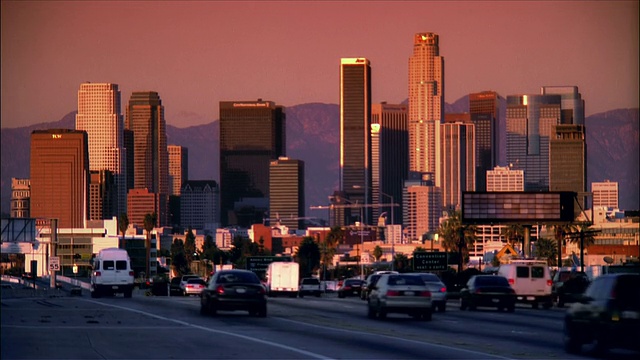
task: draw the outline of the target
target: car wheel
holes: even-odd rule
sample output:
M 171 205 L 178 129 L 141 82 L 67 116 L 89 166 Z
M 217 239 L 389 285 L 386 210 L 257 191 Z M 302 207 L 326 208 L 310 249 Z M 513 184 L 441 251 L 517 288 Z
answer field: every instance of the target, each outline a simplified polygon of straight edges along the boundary
M 371 304 L 368 304 L 367 311 L 367 317 L 371 319 L 375 319 L 377 314 L 376 315 L 376 311 Z
M 463 311 L 467 309 L 467 305 L 465 301 L 462 299 L 460 299 L 460 310 L 462 310 Z
M 566 352 L 573 354 L 577 354 L 580 352 L 582 344 L 581 343 L 572 329 L 570 324 L 565 323 L 563 334 L 563 344 Z
M 340 292 L 338 294 L 339 299 L 340 298 L 345 298 L 345 294 Z
M 387 314 L 386 310 L 381 308 L 379 305 L 377 312 L 379 318 L 381 319 L 385 319 Z
M 314 295 L 317 297 L 321 297 L 321 293 L 319 292 Z
M 600 330 L 596 332 L 595 339 L 595 345 L 593 349 L 596 356 L 601 357 L 605 357 L 607 354 L 609 349 L 609 345 L 606 332 L 602 330 Z
M 124 295 L 125 298 L 131 298 L 132 296 L 132 289 L 127 289 L 129 290 L 125 290 Z
M 470 311 L 474 311 L 478 308 L 477 307 L 474 303 L 470 302 L 469 302 L 468 306 Z
M 507 312 L 513 313 L 515 310 L 515 305 L 509 305 L 511 306 L 507 307 Z
M 422 313 L 422 320 L 425 321 L 431 321 L 432 319 L 432 315 L 433 313 L 431 309 L 428 309 Z
M 299 297 L 302 298 L 304 297 L 304 294 L 303 293 L 299 293 Z
M 208 308 L 207 304 L 205 304 L 201 303 L 200 312 L 201 315 L 209 315 L 210 313 L 209 309 Z
M 543 304 L 543 309 L 547 310 L 551 308 L 552 306 L 552 302 L 547 302 Z
M 560 299 L 559 298 L 557 305 L 558 308 L 563 308 L 564 306 L 564 301 Z
M 441 312 L 446 312 L 446 302 L 444 302 L 438 306 L 438 311 Z
M 263 305 L 258 309 L 257 314 L 258 317 L 263 317 L 263 318 L 267 316 L 267 308 L 266 304 L 264 305 Z
M 534 301 L 532 304 L 532 308 L 534 309 L 538 309 L 539 307 L 539 305 L 537 301 Z

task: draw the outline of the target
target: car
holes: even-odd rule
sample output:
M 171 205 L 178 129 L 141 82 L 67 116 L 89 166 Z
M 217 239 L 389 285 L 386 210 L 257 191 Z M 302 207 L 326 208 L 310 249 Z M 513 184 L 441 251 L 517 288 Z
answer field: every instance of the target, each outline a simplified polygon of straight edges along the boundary
M 348 296 L 356 296 L 360 297 L 360 296 L 364 282 L 363 280 L 355 278 L 350 278 L 352 279 L 347 279 L 343 281 L 342 285 L 338 289 L 338 298 L 344 298 Z
M 622 273 L 597 276 L 591 283 L 578 301 L 570 305 L 565 314 L 563 334 L 563 341 L 565 349 L 568 353 L 580 353 L 584 344 L 595 343 L 594 351 L 605 356 L 610 348 L 620 348 L 640 352 L 640 298 L 640 274 Z
M 185 296 L 187 295 L 186 290 L 186 286 L 189 279 L 196 279 L 201 278 L 197 275 L 192 274 L 188 274 L 186 275 L 182 275 L 180 279 L 180 291 L 183 296 Z
M 184 291 L 186 296 L 193 295 L 199 295 L 207 285 L 206 281 L 204 279 L 200 278 L 191 278 L 193 279 L 188 279 Z
M 441 280 L 438 276 L 432 273 L 413 273 L 417 276 L 421 277 L 431 292 L 432 296 L 432 305 L 434 309 L 440 312 L 446 312 L 447 296 L 447 289 L 445 284 Z
M 562 307 L 567 303 L 572 303 L 578 300 L 581 294 L 583 294 L 590 282 L 587 276 L 584 272 L 580 272 L 573 270 L 560 270 L 554 275 L 552 289 L 552 296 L 556 301 L 557 307 Z
M 398 274 L 398 272 L 396 271 L 375 271 L 375 272 L 367 276 L 361 290 L 360 296 L 361 300 L 367 300 L 370 292 L 370 287 L 379 279 L 380 275 L 385 274 Z
M 390 313 L 397 313 L 408 314 L 415 318 L 430 321 L 433 313 L 431 293 L 422 279 L 418 276 L 407 274 L 382 274 L 375 284 L 371 287 L 371 292 L 367 301 L 367 316 L 370 318 L 377 318 L 384 319 Z
M 479 307 L 495 307 L 500 311 L 505 309 L 509 312 L 515 312 L 516 293 L 509 283 L 507 277 L 496 275 L 474 275 L 469 280 L 465 286 L 460 290 L 460 310 L 467 310 L 465 309 L 475 310 Z
M 529 304 L 536 310 L 541 303 L 544 309 L 549 309 L 553 306 L 552 287 L 553 283 L 548 265 L 546 260 L 512 260 L 509 264 L 500 264 L 497 275 L 506 277 L 510 285 L 516 293 L 516 302 Z
M 223 270 L 216 272 L 210 280 L 208 285 L 200 294 L 201 305 L 200 310 L 200 314 L 215 316 L 220 311 L 248 311 L 250 315 L 260 317 L 267 317 L 267 292 L 259 278 L 254 272 L 247 270 L 234 269 L 232 270 Z
M 92 270 L 90 280 L 90 292 L 92 298 L 96 298 L 106 295 L 111 295 L 122 292 L 125 298 L 131 298 L 135 284 L 134 279 L 134 272 L 131 264 L 131 260 L 126 250 L 118 248 L 106 248 L 99 251 L 97 256 L 92 261 Z
M 304 278 L 300 281 L 300 285 L 298 291 L 298 296 L 302 298 L 305 295 L 313 295 L 317 297 L 321 297 L 321 284 L 319 279 L 311 277 L 312 278 Z
M 178 295 L 183 295 L 182 291 L 181 284 L 182 277 L 175 277 L 170 280 L 169 289 L 169 291 L 171 296 Z

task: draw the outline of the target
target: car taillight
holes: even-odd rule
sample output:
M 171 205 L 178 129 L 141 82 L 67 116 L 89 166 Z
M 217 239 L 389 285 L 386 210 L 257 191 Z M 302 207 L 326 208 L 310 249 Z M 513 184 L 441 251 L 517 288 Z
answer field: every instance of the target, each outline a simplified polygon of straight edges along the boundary
M 259 291 L 259 294 L 263 295 L 266 294 L 266 289 L 263 287 L 261 287 Z
M 547 284 L 548 286 L 552 286 L 553 285 L 553 281 L 549 279 L 548 281 L 547 279 Z
M 441 287 L 439 291 L 442 292 L 446 292 L 446 287 Z
M 225 292 L 225 290 L 223 286 L 222 285 L 218 285 L 216 289 L 216 293 L 220 294 L 224 294 Z
M 421 291 L 419 295 L 419 296 L 426 297 L 431 297 L 432 295 L 430 291 Z
M 93 275 L 97 276 L 101 276 L 101 272 L 99 271 L 97 271 L 93 273 L 95 274 Z
M 351 287 L 349 286 L 345 286 L 344 289 L 347 290 L 351 290 Z
M 475 293 L 478 294 L 482 293 L 482 289 L 477 289 L 476 288 Z
M 388 296 L 399 296 L 401 292 L 393 290 L 388 290 L 386 294 Z
M 195 286 L 191 285 L 186 285 L 187 288 L 192 288 Z
M 129 274 L 129 276 L 134 276 L 134 271 L 130 271 Z
M 509 284 L 512 285 L 516 282 L 514 280 L 513 278 L 509 278 L 508 281 Z

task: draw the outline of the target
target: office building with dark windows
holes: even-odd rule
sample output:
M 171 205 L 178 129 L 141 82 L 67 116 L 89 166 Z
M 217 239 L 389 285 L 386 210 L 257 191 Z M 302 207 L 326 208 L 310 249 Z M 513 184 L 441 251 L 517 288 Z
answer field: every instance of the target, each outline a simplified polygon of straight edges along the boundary
M 445 123 L 441 124 L 440 136 L 441 134 L 440 147 L 441 160 L 439 173 L 441 177 L 441 191 L 443 202 L 443 208 L 449 210 L 460 210 L 462 202 L 461 199 L 463 191 L 476 191 L 475 186 L 476 178 L 475 173 L 476 169 L 475 162 L 476 158 L 475 153 L 476 149 L 475 142 L 475 124 L 471 121 L 471 117 L 469 113 L 461 114 L 447 114 L 445 118 Z
M 269 211 L 270 225 L 273 226 L 278 222 L 292 230 L 305 229 L 305 195 L 304 162 L 300 160 L 281 157 L 279 159 L 271 161 L 269 174 L 270 178 L 269 184 L 270 188 L 270 200 Z
M 270 101 L 264 101 L 258 98 L 258 101 L 220 101 L 220 175 L 221 221 L 223 226 L 236 225 L 248 228 L 255 223 L 261 223 L 269 206 L 269 169 L 271 161 L 286 155 L 286 121 L 285 108 Z
M 486 191 L 486 172 L 499 165 L 500 146 L 501 148 L 500 139 L 499 123 L 500 115 L 500 102 L 503 98 L 493 91 L 484 91 L 482 92 L 469 94 L 469 111 L 472 123 L 475 125 L 476 147 L 476 191 Z
M 99 171 L 90 171 L 90 203 L 89 220 L 98 220 L 111 219 L 114 217 L 118 217 L 116 205 L 117 203 L 117 194 L 114 177 L 112 172 L 108 170 L 103 170 Z

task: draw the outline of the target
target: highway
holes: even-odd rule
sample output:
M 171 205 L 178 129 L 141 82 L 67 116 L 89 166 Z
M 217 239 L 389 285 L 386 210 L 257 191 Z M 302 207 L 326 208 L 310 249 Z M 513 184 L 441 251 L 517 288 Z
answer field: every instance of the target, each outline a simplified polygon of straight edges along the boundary
M 407 316 L 390 314 L 386 320 L 368 319 L 366 315 L 366 303 L 358 298 L 339 299 L 335 294 L 326 294 L 320 298 L 269 298 L 268 318 L 252 318 L 245 312 L 222 312 L 216 317 L 205 317 L 199 314 L 199 297 L 146 296 L 144 290 L 138 290 L 130 300 L 119 296 L 92 300 L 85 290 L 81 296 L 71 295 L 68 287 L 56 290 L 36 290 L 17 287 L 13 289 L 2 288 L 2 359 L 191 359 L 214 358 L 261 359 L 555 359 L 585 358 L 566 354 L 562 348 L 561 331 L 564 310 L 555 308 L 547 310 L 518 307 L 515 313 L 499 312 L 489 309 L 471 312 L 458 310 L 456 300 L 449 300 L 447 313 L 434 313 L 432 322 L 417 321 Z M 635 358 L 634 354 L 613 350 L 617 358 Z

